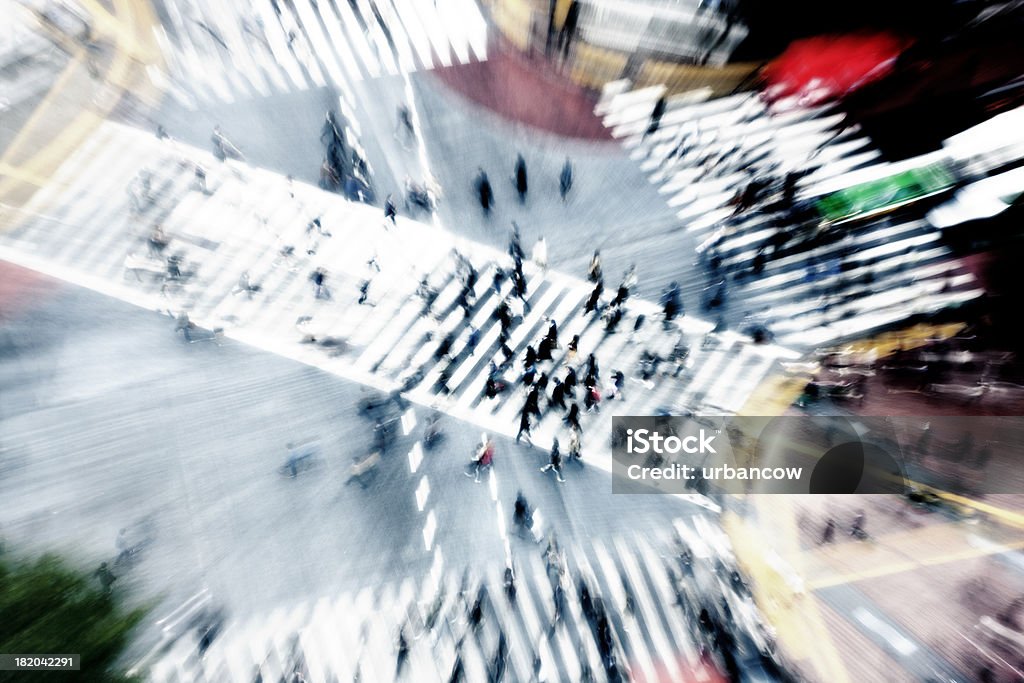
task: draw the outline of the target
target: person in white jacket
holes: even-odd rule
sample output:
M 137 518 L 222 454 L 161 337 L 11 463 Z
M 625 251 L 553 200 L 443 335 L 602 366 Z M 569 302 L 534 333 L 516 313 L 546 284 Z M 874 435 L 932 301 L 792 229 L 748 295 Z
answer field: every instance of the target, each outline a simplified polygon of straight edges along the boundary
M 532 259 L 536 265 L 544 271 L 546 271 L 548 267 L 548 252 L 545 238 L 543 236 L 538 239 L 533 248 L 532 255 Z

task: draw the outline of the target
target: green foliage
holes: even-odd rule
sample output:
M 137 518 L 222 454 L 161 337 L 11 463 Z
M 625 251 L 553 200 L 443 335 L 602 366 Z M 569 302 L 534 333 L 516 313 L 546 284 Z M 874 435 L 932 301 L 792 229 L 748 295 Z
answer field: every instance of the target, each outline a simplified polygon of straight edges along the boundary
M 0 672 L 0 682 L 15 681 L 28 683 L 36 681 L 125 682 L 133 680 L 117 668 L 117 660 L 130 641 L 131 633 L 145 615 L 144 609 L 128 609 L 121 605 L 116 591 L 106 592 L 95 575 L 71 567 L 59 557 L 48 555 L 31 562 L 16 562 L 7 554 L 0 554 L 0 654 L 81 654 L 81 670 L 77 672 Z

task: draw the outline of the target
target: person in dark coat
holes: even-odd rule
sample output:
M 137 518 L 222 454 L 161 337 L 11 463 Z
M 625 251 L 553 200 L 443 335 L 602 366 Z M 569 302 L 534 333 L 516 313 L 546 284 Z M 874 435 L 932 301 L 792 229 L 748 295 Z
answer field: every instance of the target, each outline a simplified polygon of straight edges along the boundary
M 523 413 L 528 413 L 540 418 L 542 414 L 539 406 L 540 392 L 535 384 L 529 393 L 523 408 Z
M 566 410 L 565 397 L 565 388 L 561 381 L 557 378 L 552 380 L 553 384 L 552 392 L 548 402 L 549 408 L 557 407 L 563 410 Z
M 569 410 L 563 421 L 569 428 L 582 431 L 582 428 L 580 424 L 580 409 L 578 403 L 573 402 L 570 406 Z
M 680 294 L 677 282 L 672 282 L 665 291 L 662 297 L 663 310 L 666 321 L 672 321 L 678 315 L 680 308 Z
M 492 188 L 486 173 L 480 167 L 476 182 L 476 188 L 481 206 L 485 214 L 488 215 L 493 205 L 493 193 Z
M 520 153 L 517 157 L 514 171 L 515 175 L 514 179 L 516 187 L 521 203 L 525 202 L 527 190 L 527 173 L 525 161 Z
M 585 305 L 585 309 L 584 313 L 587 314 L 596 311 L 598 305 L 604 289 L 602 281 L 598 281 L 593 290 Z
M 549 463 L 540 469 L 541 472 L 546 472 L 550 470 L 554 471 L 559 482 L 564 484 L 565 480 L 562 476 L 562 459 L 559 447 L 559 443 L 556 437 L 553 441 L 551 450 L 549 456 Z
M 567 195 L 572 186 L 573 180 L 573 175 L 572 166 L 569 158 L 567 156 L 560 175 L 560 193 L 562 201 L 566 201 Z
M 508 253 L 517 264 L 517 270 L 521 270 L 521 264 L 525 257 L 525 252 L 522 247 L 522 242 L 520 229 L 517 223 L 512 221 L 512 234 L 510 238 Z
M 545 338 L 551 345 L 552 349 L 556 349 L 558 346 L 558 333 L 556 321 L 552 320 L 549 325 L 549 327 Z
M 598 363 L 593 353 L 590 353 L 587 362 L 586 386 L 595 386 L 600 380 L 600 372 Z
M 523 360 L 524 369 L 528 369 L 536 364 L 538 360 L 538 355 L 532 346 L 528 346 L 525 353 L 524 362 Z
M 495 315 L 499 321 L 502 329 L 506 331 L 512 326 L 512 312 L 507 302 L 503 300 L 498 306 L 495 311 Z
M 659 129 L 662 117 L 665 112 L 667 104 L 665 97 L 661 96 L 655 104 L 650 117 L 650 123 L 643 137 L 645 138 L 654 133 Z
M 516 436 L 516 443 L 518 444 L 524 435 L 529 443 L 532 445 L 531 430 L 530 413 L 526 411 L 522 411 L 520 418 L 520 422 L 519 429 Z
M 548 337 L 543 337 L 539 343 L 537 349 L 537 361 L 545 361 L 552 360 L 553 356 L 552 353 L 553 347 Z
M 106 562 L 102 562 L 99 567 L 93 574 L 99 579 L 105 595 L 109 595 L 112 591 L 112 586 L 117 577 L 113 573 Z
M 574 399 L 575 393 L 575 388 L 578 382 L 577 374 L 574 368 L 571 367 L 566 370 L 566 376 L 563 383 L 566 396 Z
M 392 199 L 392 195 L 388 194 L 385 199 L 384 210 L 385 220 L 390 220 L 394 226 L 396 219 L 397 212 L 396 207 Z

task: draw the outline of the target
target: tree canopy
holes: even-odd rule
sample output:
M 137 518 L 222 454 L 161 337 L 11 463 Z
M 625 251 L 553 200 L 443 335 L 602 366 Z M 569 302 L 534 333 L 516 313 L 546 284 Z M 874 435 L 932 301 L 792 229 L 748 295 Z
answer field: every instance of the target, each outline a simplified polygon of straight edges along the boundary
M 13 681 L 23 682 L 39 681 L 126 682 L 131 680 L 118 665 L 120 656 L 130 641 L 131 633 L 145 615 L 146 609 L 127 609 L 118 593 L 109 589 L 111 581 L 104 582 L 99 574 L 77 569 L 58 556 L 46 555 L 32 561 L 17 561 L 7 552 L 0 555 L 0 654 L 77 654 L 81 656 L 80 671 L 67 673 L 49 672 L 0 672 L 0 682 Z

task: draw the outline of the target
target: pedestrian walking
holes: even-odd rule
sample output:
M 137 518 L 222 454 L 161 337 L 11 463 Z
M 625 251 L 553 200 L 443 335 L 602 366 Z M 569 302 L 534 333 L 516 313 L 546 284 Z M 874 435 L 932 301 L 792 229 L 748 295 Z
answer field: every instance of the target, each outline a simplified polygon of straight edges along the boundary
M 486 217 L 489 214 L 494 203 L 493 195 L 493 191 L 487 175 L 482 168 L 478 168 L 478 173 L 475 184 L 476 189 L 479 201 Z
M 494 312 L 495 317 L 498 319 L 502 332 L 508 333 L 507 332 L 511 326 L 513 321 L 511 308 L 506 300 L 503 300 L 496 308 Z
M 535 365 L 538 360 L 538 355 L 531 344 L 526 350 L 524 360 L 523 359 L 524 370 L 527 370 Z
M 494 442 L 484 435 L 484 439 L 474 455 L 471 464 L 470 471 L 463 473 L 468 477 L 474 478 L 476 483 L 480 483 L 480 476 L 481 472 L 489 469 L 493 466 L 493 460 L 495 452 Z
M 624 373 L 620 370 L 615 370 L 612 376 L 615 390 L 615 396 L 621 400 L 626 400 L 622 393 L 623 387 L 624 387 L 625 377 Z
M 415 132 L 410 109 L 405 103 L 399 105 L 397 110 L 396 137 L 406 149 L 415 139 Z
M 495 269 L 495 271 L 492 282 L 493 290 L 496 296 L 501 296 L 501 289 L 508 276 L 506 270 L 500 267 Z
M 549 463 L 540 469 L 541 472 L 554 471 L 559 482 L 564 484 L 565 480 L 562 476 L 562 460 L 559 448 L 559 443 L 556 437 L 552 443 L 552 447 L 549 456 Z
M 570 439 L 567 454 L 571 462 L 575 462 L 578 464 L 582 464 L 581 443 L 581 437 L 579 432 L 575 430 L 571 430 Z
M 518 444 L 523 436 L 524 435 L 529 443 L 532 445 L 530 415 L 530 413 L 526 411 L 522 411 L 520 418 L 520 422 L 519 429 L 516 436 L 516 443 Z
M 595 386 L 600 381 L 600 371 L 598 362 L 594 354 L 592 353 L 588 355 L 587 366 L 587 371 L 585 377 L 585 386 Z
M 385 220 L 391 220 L 392 225 L 396 225 L 396 218 L 397 212 L 396 207 L 392 199 L 392 194 L 388 194 L 385 199 L 384 208 L 384 212 Z
M 601 398 L 600 392 L 596 384 L 587 387 L 587 390 L 584 401 L 587 412 L 599 412 L 599 405 Z
M 573 183 L 573 175 L 572 166 L 569 157 L 567 157 L 561 171 L 560 178 L 560 195 L 563 202 L 566 201 L 567 195 L 571 188 Z
M 547 373 L 542 373 L 535 383 L 535 387 L 542 395 L 545 394 L 547 387 L 550 381 L 550 379 Z
M 558 333 L 557 322 L 551 319 L 545 339 L 550 345 L 552 349 L 558 349 Z
M 580 422 L 580 412 L 579 403 L 573 402 L 570 406 L 567 414 L 563 419 L 564 424 L 571 429 L 578 431 L 583 431 Z
M 514 294 L 522 303 L 525 311 L 529 311 L 530 306 L 527 296 L 528 292 L 527 287 L 527 282 L 524 274 L 521 268 L 521 261 L 513 273 Z
M 553 591 L 553 612 L 551 630 L 553 631 L 558 623 L 562 621 L 562 617 L 565 607 L 565 591 L 560 581 L 555 584 Z M 564 483 L 564 479 L 560 479 L 560 482 Z
M 520 537 L 525 537 L 527 531 L 529 531 L 533 524 L 532 513 L 528 504 L 522 491 L 521 490 L 516 493 L 518 494 L 514 503 L 513 518 L 513 526 Z
M 506 595 L 510 603 L 515 604 L 517 589 L 515 583 L 515 575 L 513 566 L 510 559 L 510 563 L 505 568 L 504 573 L 503 584 Z
M 397 648 L 396 679 L 400 677 L 403 669 L 408 658 L 409 648 L 408 642 L 405 636 L 405 628 L 403 624 L 399 631 L 396 649 Z
M 541 390 L 535 384 L 528 394 L 525 403 L 523 407 L 523 411 L 540 418 L 542 414 L 539 403 Z
M 486 379 L 485 386 L 485 394 L 488 399 L 493 399 L 497 397 L 505 387 L 505 386 L 496 375 L 496 370 L 495 373 L 491 375 Z
M 548 252 L 545 238 L 541 236 L 534 245 L 532 252 L 532 260 L 542 271 L 546 272 L 548 268 Z
M 662 296 L 661 302 L 663 307 L 663 311 L 666 322 L 671 322 L 679 312 L 681 307 L 679 287 L 677 283 L 673 281 L 666 289 Z
M 151 258 L 157 258 L 161 256 L 170 242 L 169 238 L 165 234 L 161 225 L 157 224 L 147 241 L 148 253 Z
M 553 347 L 549 338 L 544 336 L 538 344 L 537 353 L 537 361 L 548 361 L 553 359 L 552 350 L 553 352 Z
M 576 370 L 572 367 L 568 367 L 566 373 L 564 384 L 566 395 L 571 398 L 575 398 L 575 388 L 578 382 Z
M 514 182 L 521 203 L 525 203 L 525 200 L 528 187 L 527 182 L 527 171 L 525 161 L 521 154 L 518 154 L 514 170 Z
M 194 164 L 195 186 L 196 189 L 204 194 L 208 193 L 206 181 L 206 173 L 204 168 L 198 164 Z
M 526 369 L 521 379 L 524 385 L 528 387 L 533 385 L 534 381 L 536 377 L 536 365 L 529 365 Z
M 599 250 L 595 250 L 588 270 L 588 281 L 596 283 L 603 281 L 602 261 Z
M 117 578 L 110 569 L 107 562 L 102 562 L 94 573 L 94 574 L 99 580 L 103 590 L 104 595 L 110 596 L 112 590 L 112 586 Z
M 322 268 L 318 267 L 310 274 L 310 279 L 314 286 L 314 294 L 316 299 L 330 299 L 330 294 L 325 284 L 327 275 L 326 271 Z
M 374 304 L 368 302 L 368 291 L 371 284 L 371 279 L 366 279 L 361 282 L 359 289 L 360 294 L 357 303 L 360 305 L 366 304 L 371 306 Z
M 308 236 L 315 230 L 320 236 L 330 237 L 331 233 L 323 228 L 321 217 L 315 217 L 308 223 L 305 231 Z
M 232 291 L 232 295 L 236 295 L 240 293 L 245 292 L 250 300 L 252 299 L 255 293 L 261 290 L 260 285 L 254 284 L 251 281 L 248 271 L 243 271 L 235 287 Z
M 621 305 L 611 305 L 608 311 L 605 313 L 604 318 L 606 325 L 605 329 L 607 334 L 613 334 L 622 320 L 624 313 Z
M 520 262 L 526 257 L 522 245 L 521 231 L 516 221 L 511 221 L 512 233 L 510 239 L 508 251 L 509 255 L 516 261 Z
M 467 339 L 466 348 L 470 356 L 475 356 L 475 350 L 479 342 L 481 335 L 479 329 L 470 326 L 470 331 Z
M 851 526 L 850 535 L 860 540 L 865 540 L 868 536 L 865 527 L 865 514 L 862 510 L 857 513 Z
M 821 542 L 824 544 L 829 544 L 833 542 L 835 534 L 836 524 L 834 519 L 830 517 L 827 521 L 823 532 Z
M 585 315 L 596 311 L 602 295 L 604 287 L 602 282 L 598 280 L 585 305 L 585 309 L 584 313 Z
M 580 334 L 575 334 L 567 346 L 567 355 L 566 362 L 570 363 L 574 362 L 578 354 L 578 347 L 580 339 Z
M 564 411 L 566 409 L 565 398 L 565 389 L 563 383 L 558 378 L 554 378 L 552 392 L 548 402 L 548 407 L 553 408 L 557 407 Z
M 665 96 L 661 96 L 656 102 L 651 113 L 649 126 L 643 136 L 644 139 L 655 132 L 659 129 L 662 117 L 665 112 L 667 104 Z

